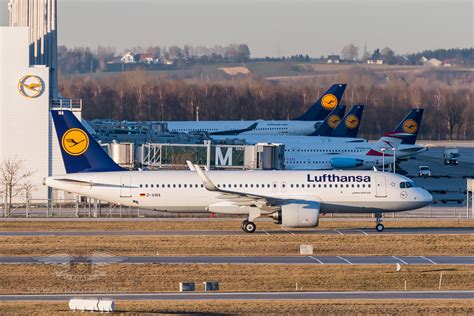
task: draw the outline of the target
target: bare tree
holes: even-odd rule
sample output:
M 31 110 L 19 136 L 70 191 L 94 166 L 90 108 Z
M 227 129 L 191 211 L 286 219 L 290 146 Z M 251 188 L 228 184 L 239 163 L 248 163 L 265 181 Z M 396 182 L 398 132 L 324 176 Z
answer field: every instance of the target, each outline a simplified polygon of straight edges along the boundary
M 24 167 L 24 162 L 16 158 L 4 160 L 0 165 L 0 182 L 3 188 L 4 202 L 5 216 L 10 215 L 13 198 L 20 196 L 24 197 L 25 201 L 29 202 L 32 192 L 35 188 L 30 179 L 34 172 L 25 168 Z
M 458 127 L 457 135 L 459 136 L 460 130 L 464 122 L 464 118 L 463 113 L 467 106 L 466 100 L 463 96 L 458 93 L 451 93 L 447 99 L 446 105 L 444 109 L 446 114 L 447 126 L 449 134 L 449 139 L 452 140 L 454 131 Z
M 355 61 L 358 57 L 359 53 L 359 48 L 355 46 L 355 45 L 351 43 L 343 47 L 341 54 L 342 58 L 346 60 L 351 60 Z

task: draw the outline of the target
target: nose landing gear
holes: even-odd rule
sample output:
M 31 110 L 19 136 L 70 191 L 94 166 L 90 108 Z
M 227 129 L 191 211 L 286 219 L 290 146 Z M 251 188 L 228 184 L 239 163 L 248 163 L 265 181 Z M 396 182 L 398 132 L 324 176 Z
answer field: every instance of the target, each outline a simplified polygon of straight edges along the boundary
M 381 213 L 375 213 L 376 223 L 376 227 L 375 227 L 378 232 L 382 232 L 384 229 L 384 225 L 381 223 L 382 221 L 383 214 Z

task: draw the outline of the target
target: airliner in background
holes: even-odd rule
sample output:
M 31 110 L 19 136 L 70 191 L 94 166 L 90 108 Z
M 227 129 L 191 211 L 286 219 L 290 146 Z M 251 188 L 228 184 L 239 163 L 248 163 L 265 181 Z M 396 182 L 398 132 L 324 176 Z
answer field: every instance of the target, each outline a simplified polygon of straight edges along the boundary
M 252 233 L 256 228 L 255 219 L 262 216 L 272 217 L 276 223 L 286 227 L 316 227 L 321 213 L 343 212 L 348 213 L 374 213 L 377 221 L 376 230 L 381 231 L 385 228 L 381 223 L 382 213 L 405 211 L 419 208 L 431 203 L 433 197 L 425 190 L 416 186 L 414 182 L 408 178 L 400 175 L 374 171 L 203 171 L 200 166 L 189 163 L 190 171 L 126 171 L 116 164 L 112 160 L 70 111 L 51 111 L 67 174 L 49 177 L 43 182 L 49 187 L 116 204 L 154 210 L 173 212 L 209 212 L 227 214 L 245 215 L 247 219 L 243 221 L 241 227 L 245 232 Z
M 385 165 L 393 163 L 393 158 L 396 158 L 396 154 L 404 138 L 410 136 L 410 134 L 393 132 L 384 134 L 377 142 L 371 143 L 366 142 L 362 143 L 352 142 L 345 143 L 341 142 L 337 143 L 321 143 L 315 150 L 307 149 L 307 152 L 285 151 L 285 168 L 288 170 L 320 170 L 341 169 L 366 170 L 383 167 Z
M 291 120 L 245 120 L 239 121 L 235 120 L 231 121 L 167 121 L 168 130 L 172 132 L 190 132 L 203 131 L 211 134 L 219 134 L 223 133 L 228 135 L 232 133 L 246 135 L 309 135 L 313 133 L 317 127 L 337 105 L 339 105 L 347 84 L 334 84 L 302 115 Z M 250 128 L 254 123 L 258 123 L 256 127 Z
M 356 138 L 364 107 L 363 105 L 355 105 L 351 109 L 332 132 L 327 136 L 286 136 L 270 135 L 266 136 L 260 135 L 238 135 L 233 137 L 250 144 L 266 142 L 273 143 L 280 143 L 285 145 L 285 161 L 286 169 L 299 170 L 335 169 L 370 169 L 374 167 L 380 167 L 384 164 L 392 164 L 394 154 L 398 160 L 405 160 L 427 150 L 424 146 L 416 145 L 416 140 L 421 122 L 423 109 L 412 109 L 400 122 L 392 132 L 386 134 L 375 143 L 367 142 L 367 139 Z M 397 146 L 391 146 L 390 150 L 376 151 L 377 147 L 382 148 L 379 143 L 386 141 Z M 319 127 L 323 128 L 328 124 L 327 120 L 331 117 L 331 113 Z M 225 136 L 212 136 L 213 139 L 222 140 L 230 138 Z M 386 136 L 398 137 L 398 139 L 387 140 Z M 391 147 L 396 149 L 395 153 L 391 153 Z M 337 106 L 333 111 L 337 111 Z

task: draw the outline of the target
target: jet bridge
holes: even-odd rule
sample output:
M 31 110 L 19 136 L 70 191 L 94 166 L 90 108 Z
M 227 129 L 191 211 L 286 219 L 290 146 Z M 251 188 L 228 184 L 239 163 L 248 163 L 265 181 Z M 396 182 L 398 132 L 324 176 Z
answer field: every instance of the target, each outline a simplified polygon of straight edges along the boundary
M 152 169 L 170 168 L 175 169 L 187 169 L 186 161 L 188 160 L 200 165 L 205 166 L 209 169 L 237 169 L 260 170 L 267 170 L 284 169 L 284 145 L 280 144 L 266 143 L 261 143 L 253 145 L 228 145 L 214 144 L 206 140 L 203 144 L 144 144 L 140 146 L 140 160 L 142 167 Z

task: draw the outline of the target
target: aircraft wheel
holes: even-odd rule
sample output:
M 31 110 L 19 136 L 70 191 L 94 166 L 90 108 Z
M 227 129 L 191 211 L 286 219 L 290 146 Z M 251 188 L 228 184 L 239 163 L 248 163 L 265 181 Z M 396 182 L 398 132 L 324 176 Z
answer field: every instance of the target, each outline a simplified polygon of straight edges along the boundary
M 247 221 L 243 228 L 245 232 L 249 233 L 253 233 L 256 229 L 256 227 L 255 223 L 248 221 Z
M 250 221 L 247 220 L 243 220 L 245 221 L 242 221 L 241 225 L 241 229 L 245 231 L 245 228 L 246 224 Z
M 376 225 L 376 230 L 380 232 L 384 230 L 384 225 L 380 223 Z

